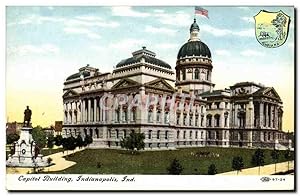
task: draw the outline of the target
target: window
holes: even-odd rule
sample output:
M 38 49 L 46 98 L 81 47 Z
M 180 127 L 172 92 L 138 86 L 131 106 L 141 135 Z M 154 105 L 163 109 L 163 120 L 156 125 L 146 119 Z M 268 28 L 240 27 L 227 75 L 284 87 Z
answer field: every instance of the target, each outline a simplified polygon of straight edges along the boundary
M 156 122 L 160 122 L 160 120 L 161 112 L 159 111 L 157 111 L 156 120 Z
M 152 143 L 149 143 L 149 148 L 152 148 Z
M 212 125 L 212 116 L 211 115 L 207 115 L 207 127 L 211 127 Z
M 215 125 L 213 126 L 218 127 L 219 127 L 220 123 L 220 115 L 217 114 L 214 116 L 215 120 Z
M 168 131 L 165 131 L 165 139 L 168 139 Z
M 111 130 L 109 128 L 108 133 L 109 138 L 111 138 Z
M 116 122 L 119 122 L 120 120 L 120 110 L 119 109 L 115 111 L 116 113 Z
M 227 127 L 228 125 L 228 112 L 225 112 L 224 115 L 224 126 Z
M 118 140 L 119 136 L 119 130 L 116 130 L 116 137 Z
M 184 125 L 187 125 L 187 115 L 185 113 L 184 117 L 183 121 L 184 119 Z
M 183 139 L 186 139 L 186 131 L 184 131 L 183 134 Z
M 158 130 L 157 133 L 157 139 L 160 139 L 160 130 Z
M 199 79 L 199 69 L 196 69 L 195 71 L 195 75 L 194 79 Z
M 153 122 L 153 114 L 152 110 L 149 110 L 148 113 L 148 122 Z
M 123 112 L 122 119 L 123 123 L 124 122 L 128 120 L 128 115 L 127 110 L 124 110 Z
M 199 116 L 197 114 L 195 117 L 195 126 L 199 126 L 198 125 Z
M 206 80 L 209 80 L 209 71 L 207 71 Z
M 201 122 L 200 126 L 202 127 L 203 126 L 204 118 L 205 117 L 201 116 Z
M 99 138 L 99 130 L 97 129 L 95 130 L 97 138 Z M 76 130 L 75 129 L 75 131 L 76 131 Z
M 179 139 L 180 133 L 180 131 L 177 131 L 177 139 Z
M 169 112 L 165 112 L 165 117 L 164 115 L 165 120 L 165 124 L 168 124 L 170 119 L 169 118 Z
M 182 71 L 182 79 L 185 80 L 186 80 L 186 70 L 184 68 Z
M 124 134 L 124 138 L 128 137 L 127 136 L 126 130 L 123 130 Z
M 192 114 L 188 115 L 190 116 L 189 119 L 189 125 L 192 126 L 193 122 L 192 124 L 193 119 L 193 115 Z
M 157 143 L 157 147 L 160 148 L 160 143 Z
M 177 114 L 176 123 L 178 126 L 180 123 L 180 114 Z
M 215 103 L 217 109 L 221 108 L 220 107 L 220 103 L 218 102 Z
M 192 139 L 192 131 L 190 131 L 190 133 L 189 138 Z
M 137 112 L 135 107 L 132 111 L 132 121 L 136 121 L 136 112 Z
M 195 139 L 198 139 L 198 131 L 196 131 L 195 134 Z
M 201 139 L 203 139 L 204 133 L 203 135 L 203 131 L 201 131 Z
M 151 139 L 152 137 L 152 130 L 149 130 L 148 135 L 148 139 Z

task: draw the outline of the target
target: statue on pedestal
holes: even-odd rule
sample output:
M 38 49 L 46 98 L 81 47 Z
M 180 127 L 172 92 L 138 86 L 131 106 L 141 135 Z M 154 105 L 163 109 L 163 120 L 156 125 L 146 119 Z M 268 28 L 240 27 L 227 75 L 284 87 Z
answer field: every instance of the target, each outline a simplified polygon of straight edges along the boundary
M 24 124 L 23 122 L 24 126 L 29 127 L 30 125 L 31 118 L 32 112 L 29 108 L 29 107 L 28 105 L 24 112 Z

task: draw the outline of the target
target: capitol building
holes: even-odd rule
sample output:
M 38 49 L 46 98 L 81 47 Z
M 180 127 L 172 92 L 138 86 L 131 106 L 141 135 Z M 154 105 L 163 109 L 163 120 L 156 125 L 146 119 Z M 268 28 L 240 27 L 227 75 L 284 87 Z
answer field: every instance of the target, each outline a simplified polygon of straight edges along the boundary
M 274 148 L 278 146 L 288 146 L 287 134 L 282 130 L 283 104 L 281 98 L 273 87 L 267 87 L 261 84 L 250 82 L 240 82 L 221 90 L 215 90 L 213 80 L 213 63 L 210 49 L 198 36 L 200 29 L 195 19 L 190 28 L 190 36 L 187 42 L 180 48 L 178 52 L 175 70 L 167 63 L 159 59 L 155 53 L 145 47 L 132 53 L 131 57 L 122 60 L 116 65 L 111 73 L 102 73 L 98 69 L 88 65 L 80 68 L 78 72 L 67 77 L 64 83 L 63 96 L 64 119 L 63 124 L 63 137 L 75 136 L 79 134 L 84 138 L 87 134 L 94 138 L 90 148 L 121 148 L 120 144 L 121 140 L 132 132 L 145 133 L 145 150 L 161 150 L 192 147 L 217 146 L 221 147 Z

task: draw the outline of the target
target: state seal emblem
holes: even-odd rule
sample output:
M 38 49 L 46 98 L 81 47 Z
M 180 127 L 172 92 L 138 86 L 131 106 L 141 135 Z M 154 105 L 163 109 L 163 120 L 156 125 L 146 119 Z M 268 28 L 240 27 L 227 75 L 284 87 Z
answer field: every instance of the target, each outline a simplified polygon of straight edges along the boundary
M 255 23 L 255 30 L 256 38 L 261 45 L 268 48 L 274 48 L 278 47 L 282 45 L 286 42 L 288 36 L 290 20 L 290 17 L 287 15 L 282 11 L 281 10 L 277 12 L 270 12 L 263 10 L 261 10 L 255 17 L 254 15 Z

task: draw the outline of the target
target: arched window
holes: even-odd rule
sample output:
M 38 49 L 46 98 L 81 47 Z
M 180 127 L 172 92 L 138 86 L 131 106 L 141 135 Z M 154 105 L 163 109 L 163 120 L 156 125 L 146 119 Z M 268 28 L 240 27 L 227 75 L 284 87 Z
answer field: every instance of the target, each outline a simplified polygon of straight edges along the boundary
M 194 79 L 197 79 L 198 81 L 199 77 L 199 69 L 196 69 L 194 73 Z
M 207 127 L 211 127 L 212 125 L 212 115 L 208 114 L 210 115 L 207 115 L 206 119 L 207 117 Z
M 225 112 L 224 115 L 224 126 L 227 127 L 228 125 L 228 114 L 229 116 L 228 112 Z
M 220 125 L 220 115 L 218 114 L 217 113 L 214 117 L 215 123 L 215 127 L 219 127 Z

